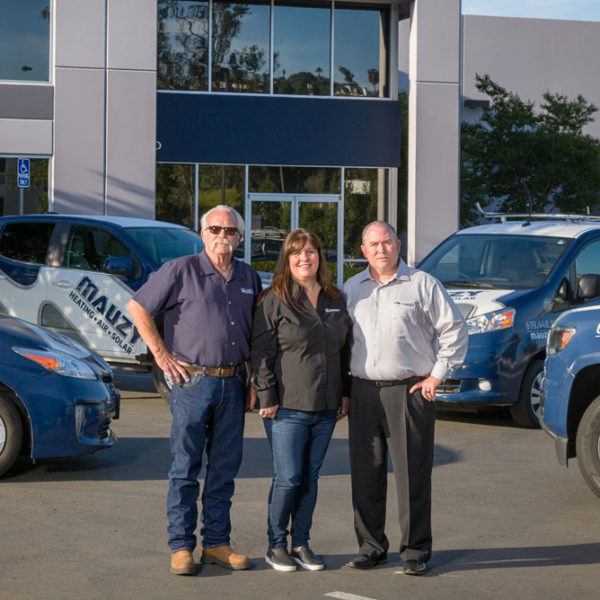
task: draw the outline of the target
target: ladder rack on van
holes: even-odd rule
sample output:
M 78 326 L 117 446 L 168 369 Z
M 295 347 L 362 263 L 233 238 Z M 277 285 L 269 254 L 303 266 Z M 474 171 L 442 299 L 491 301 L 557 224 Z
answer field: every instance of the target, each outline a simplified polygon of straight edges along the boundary
M 500 219 L 503 223 L 510 219 L 524 219 L 529 220 L 533 219 L 544 220 L 586 221 L 600 221 L 600 216 L 574 214 L 554 213 L 511 213 L 493 212 L 485 211 L 481 206 L 479 202 L 476 202 L 476 208 L 479 214 L 485 218 L 490 219 L 496 218 Z

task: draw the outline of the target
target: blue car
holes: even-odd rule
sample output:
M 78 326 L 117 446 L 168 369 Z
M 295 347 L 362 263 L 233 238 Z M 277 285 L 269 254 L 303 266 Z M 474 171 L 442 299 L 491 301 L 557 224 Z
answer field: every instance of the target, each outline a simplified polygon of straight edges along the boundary
M 547 355 L 542 386 L 542 427 L 554 439 L 556 453 L 559 463 L 566 467 L 569 459 L 577 458 L 582 475 L 592 491 L 600 498 L 600 307 L 587 307 L 569 311 L 560 316 L 553 325 L 548 336 Z M 579 285 L 600 287 L 598 279 L 585 278 Z
M 459 406 L 508 406 L 515 424 L 525 427 L 539 427 L 541 383 L 548 331 L 556 318 L 566 310 L 600 302 L 600 289 L 578 285 L 583 278 L 600 276 L 600 222 L 591 218 L 551 215 L 535 220 L 539 215 L 508 222 L 505 215 L 491 215 L 503 218 L 506 222 L 479 225 L 459 231 L 444 241 L 423 260 L 419 267 L 437 277 L 444 285 L 467 321 L 469 336 L 468 352 L 463 365 L 451 371 L 438 392 L 438 401 Z
M 22 453 L 35 460 L 83 455 L 113 446 L 117 438 L 111 430 L 111 420 L 119 417 L 120 397 L 113 383 L 112 372 L 104 360 L 67 337 L 13 317 L 0 316 L 0 476 L 10 468 Z

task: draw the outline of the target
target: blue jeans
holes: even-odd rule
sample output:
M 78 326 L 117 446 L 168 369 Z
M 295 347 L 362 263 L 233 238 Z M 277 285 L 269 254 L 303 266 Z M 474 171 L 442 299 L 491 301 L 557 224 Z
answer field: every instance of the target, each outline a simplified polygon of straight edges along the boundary
M 245 375 L 225 378 L 194 376 L 190 381 L 182 385 L 173 386 L 171 397 L 171 410 L 173 417 L 171 435 L 172 464 L 169 473 L 169 487 L 167 496 L 168 542 L 171 551 L 183 549 L 193 550 L 196 545 L 195 531 L 197 527 L 199 486 L 198 478 L 202 467 L 202 455 L 206 450 L 207 460 L 202 501 L 202 524 L 201 535 L 205 548 L 229 544 L 231 530 L 230 513 L 231 501 L 234 491 L 234 479 L 241 465 L 245 408 L 246 382 Z
M 310 412 L 279 408 L 275 420 L 265 419 L 264 424 L 272 451 L 274 466 L 274 476 L 269 494 L 268 523 L 269 547 L 287 546 L 288 526 L 291 520 L 291 537 L 292 547 L 307 546 L 318 492 L 318 477 L 336 422 L 337 410 L 327 410 L 316 412 Z

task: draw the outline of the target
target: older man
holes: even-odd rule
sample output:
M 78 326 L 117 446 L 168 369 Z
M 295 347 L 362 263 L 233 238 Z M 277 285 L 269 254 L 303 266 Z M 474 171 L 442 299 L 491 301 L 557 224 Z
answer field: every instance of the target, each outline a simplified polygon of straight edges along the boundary
M 388 223 L 376 221 L 364 227 L 361 247 L 369 268 L 349 279 L 345 287 L 348 309 L 353 321 L 353 343 L 351 354 L 352 391 L 349 417 L 349 435 L 354 521 L 360 554 L 346 564 L 354 569 L 368 569 L 386 561 L 389 544 L 385 531 L 388 451 L 391 457 L 394 471 L 402 537 L 400 547 L 404 574 L 423 575 L 431 553 L 431 477 L 433 461 L 436 388 L 446 376 L 450 368 L 462 363 L 467 347 L 467 332 L 464 320 L 441 284 L 427 273 L 409 267 L 399 258 L 400 243 L 393 228 Z
M 220 205 L 208 211 L 201 219 L 201 234 L 206 247 L 201 253 L 176 259 L 163 265 L 134 296 L 128 307 L 136 326 L 159 366 L 172 383 L 171 410 L 173 417 L 171 435 L 172 464 L 169 474 L 169 487 L 167 499 L 168 541 L 171 552 L 171 573 L 178 575 L 193 575 L 197 572 L 193 554 L 196 544 L 198 483 L 203 451 L 208 455 L 202 500 L 201 561 L 236 570 L 249 568 L 247 556 L 233 552 L 230 546 L 230 509 L 235 479 L 241 462 L 245 405 L 252 401 L 245 364 L 248 359 L 254 306 L 261 286 L 257 273 L 244 263 L 231 258 L 242 237 L 244 224 L 240 215 L 231 207 Z M 160 313 L 164 316 L 163 338 L 157 328 L 153 318 Z

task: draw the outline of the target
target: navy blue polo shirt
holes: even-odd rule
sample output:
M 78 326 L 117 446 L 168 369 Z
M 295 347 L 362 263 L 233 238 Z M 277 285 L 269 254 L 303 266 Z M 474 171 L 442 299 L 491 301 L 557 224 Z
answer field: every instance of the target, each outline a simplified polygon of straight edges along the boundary
M 198 365 L 213 366 L 236 365 L 249 359 L 253 316 L 256 300 L 261 288 L 260 278 L 254 269 L 243 262 L 233 259 L 229 281 L 223 278 L 204 252 L 195 255 L 182 257 L 165 263 L 132 298 L 154 317 L 162 312 L 164 321 L 164 340 L 168 350 L 183 361 Z

